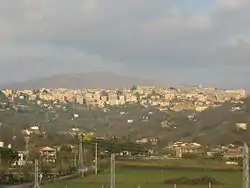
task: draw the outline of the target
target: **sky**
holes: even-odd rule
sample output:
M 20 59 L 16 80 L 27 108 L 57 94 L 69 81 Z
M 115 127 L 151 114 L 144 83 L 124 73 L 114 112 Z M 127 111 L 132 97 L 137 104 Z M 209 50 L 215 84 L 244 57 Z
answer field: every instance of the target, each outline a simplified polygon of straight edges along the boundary
M 169 84 L 200 84 L 227 87 L 250 88 L 250 0 L 118 0 L 5 0 L 0 0 L 0 83 L 20 81 L 57 74 L 96 71 L 108 71 L 124 75 L 130 75 L 157 80 Z

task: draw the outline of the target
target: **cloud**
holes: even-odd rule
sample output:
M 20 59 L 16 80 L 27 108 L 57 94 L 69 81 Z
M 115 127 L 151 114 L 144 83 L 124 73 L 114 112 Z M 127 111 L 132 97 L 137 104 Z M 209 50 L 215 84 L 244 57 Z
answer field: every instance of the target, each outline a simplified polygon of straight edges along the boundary
M 111 67 L 119 68 L 119 62 L 107 62 L 99 55 L 89 53 L 81 50 L 81 51 L 70 46 L 57 45 L 47 44 L 38 44 L 40 45 L 32 44 L 20 44 L 17 43 L 13 44 L 0 44 L 0 57 L 3 59 L 12 59 L 13 61 L 19 59 L 26 59 L 27 63 L 29 63 L 29 61 L 33 61 L 34 66 L 36 66 L 36 59 L 40 60 L 44 58 L 44 62 L 47 61 L 53 63 L 53 61 L 57 61 L 64 65 L 73 66 L 79 64 L 83 64 L 85 68 L 90 69 L 98 68 Z M 7 62 L 10 63 L 10 61 Z
M 11 78 L 6 73 L 7 69 L 22 64 L 25 68 L 21 74 L 16 74 L 11 79 L 27 77 L 39 75 L 52 74 L 59 72 L 87 71 L 92 70 L 107 69 L 112 71 L 132 73 L 148 77 L 159 77 L 163 80 L 194 82 L 196 80 L 207 82 L 208 78 L 203 78 L 204 73 L 210 71 L 214 74 L 211 80 L 221 82 L 227 79 L 232 79 L 230 75 L 237 66 L 236 75 L 240 76 L 240 71 L 238 65 L 249 67 L 250 5 L 249 0 L 212 0 L 204 4 L 197 0 L 160 0 L 156 2 L 151 0 L 128 0 L 124 1 L 106 0 L 42 0 L 28 0 L 10 1 L 0 0 L 0 74 L 5 74 L 4 78 L 0 78 L 5 81 Z M 39 66 L 40 73 L 33 74 L 29 67 L 32 63 Z
M 51 59 L 49 58 L 55 59 L 59 61 L 71 63 L 75 63 L 84 62 L 86 66 L 87 65 L 94 66 L 98 66 L 102 63 L 103 59 L 99 56 L 90 54 L 83 51 L 79 51 L 69 46 L 62 46 L 43 44 L 38 45 L 32 44 L 21 44 L 7 45 L 2 44 L 1 46 L 0 44 L 0 56 L 3 58 L 35 58 L 46 58 Z
M 236 48 L 240 46 L 245 45 L 250 47 L 250 37 L 248 36 L 237 35 L 230 37 L 225 41 L 224 45 L 228 47 L 232 47 Z
M 158 38 L 159 36 L 163 38 L 167 36 L 193 34 L 193 32 L 199 32 L 203 30 L 208 29 L 211 27 L 211 21 L 209 17 L 201 15 L 190 15 L 186 16 L 180 15 L 175 15 L 177 16 L 169 17 L 171 16 L 162 17 L 158 19 L 146 22 L 143 32 L 152 34 L 153 33 L 157 33 Z
M 217 8 L 222 9 L 233 10 L 238 9 L 242 9 L 250 6 L 250 4 L 249 0 L 217 0 L 216 5 Z

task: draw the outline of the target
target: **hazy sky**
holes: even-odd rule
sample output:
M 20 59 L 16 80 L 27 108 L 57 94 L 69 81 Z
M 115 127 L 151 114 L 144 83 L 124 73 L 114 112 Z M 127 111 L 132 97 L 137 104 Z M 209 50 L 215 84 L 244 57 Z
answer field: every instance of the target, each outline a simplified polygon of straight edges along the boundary
M 139 76 L 157 79 L 169 83 L 197 83 L 212 84 L 230 87 L 250 87 L 250 0 L 0 0 L 0 82 L 6 82 L 22 80 L 54 74 L 63 73 L 80 72 L 104 70 L 126 74 L 135 74 Z

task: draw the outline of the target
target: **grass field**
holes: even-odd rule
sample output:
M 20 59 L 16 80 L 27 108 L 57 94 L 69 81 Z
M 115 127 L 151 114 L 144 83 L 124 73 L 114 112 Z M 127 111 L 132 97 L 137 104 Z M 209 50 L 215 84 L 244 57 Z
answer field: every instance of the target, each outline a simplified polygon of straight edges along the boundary
M 138 168 L 138 167 L 152 166 L 158 164 L 159 168 L 159 162 L 153 161 L 155 162 L 126 162 L 126 164 L 137 166 L 136 168 L 125 168 L 120 165 L 125 163 L 119 161 L 116 170 L 116 188 L 138 188 L 139 186 L 142 188 L 171 188 L 175 185 L 168 185 L 164 184 L 164 181 L 170 179 L 183 177 L 190 178 L 198 178 L 202 176 L 207 176 L 215 178 L 218 181 L 222 183 L 222 185 L 212 185 L 212 187 L 217 188 L 240 188 L 242 183 L 242 173 L 239 171 L 231 171 L 226 172 L 210 171 L 184 170 L 174 170 L 148 169 L 142 169 Z M 100 187 L 109 188 L 109 172 L 107 169 L 98 175 L 94 175 L 84 178 L 80 178 L 71 180 L 63 181 L 43 186 L 45 188 L 63 188 L 67 186 L 67 188 L 102 188 Z M 209 185 L 195 185 L 178 185 L 177 183 L 177 188 L 207 188 Z M 170 162 L 161 162 L 161 165 L 164 165 Z
M 117 165 L 126 166 L 146 167 L 185 167 L 196 168 L 215 169 L 240 169 L 240 167 L 238 166 L 233 166 L 225 164 L 225 161 L 219 160 L 198 159 L 168 159 L 166 160 L 143 160 L 137 161 L 133 160 L 121 161 L 117 161 L 116 163 Z

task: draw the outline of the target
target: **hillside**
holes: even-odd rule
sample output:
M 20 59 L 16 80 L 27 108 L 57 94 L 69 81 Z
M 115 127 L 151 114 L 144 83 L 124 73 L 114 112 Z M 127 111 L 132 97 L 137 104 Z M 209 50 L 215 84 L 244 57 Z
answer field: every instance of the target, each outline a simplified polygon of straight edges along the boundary
M 18 135 L 22 129 L 26 128 L 33 124 L 41 124 L 43 130 L 50 134 L 61 132 L 66 132 L 75 127 L 79 128 L 82 132 L 95 132 L 100 136 L 110 136 L 115 135 L 121 137 L 129 137 L 133 140 L 145 138 L 159 137 L 163 144 L 172 141 L 184 140 L 197 142 L 199 143 L 212 145 L 232 143 L 242 140 L 243 135 L 236 130 L 235 124 L 239 122 L 250 123 L 250 98 L 247 98 L 244 104 L 234 104 L 228 103 L 218 108 L 212 108 L 200 113 L 196 113 L 196 121 L 189 120 L 188 117 L 192 112 L 181 112 L 177 113 L 172 111 L 162 112 L 153 108 L 144 108 L 138 105 L 128 105 L 121 107 L 112 107 L 108 110 L 98 109 L 90 109 L 83 105 L 62 104 L 58 105 L 43 101 L 44 106 L 29 101 L 21 100 L 0 105 L 0 125 L 1 123 L 0 136 L 3 139 L 9 139 L 13 135 Z M 238 106 L 243 110 L 237 111 L 232 111 L 232 106 Z M 248 140 L 250 141 L 250 133 L 248 130 L 246 134 Z M 169 126 L 162 126 L 162 122 L 167 121 Z M 74 118 L 73 114 L 78 114 L 79 118 Z M 129 123 L 128 120 L 134 120 Z M 148 119 L 144 120 L 146 116 Z
M 223 105 L 222 107 L 209 109 L 201 113 L 197 114 L 196 118 L 197 120 L 193 125 L 192 133 L 190 137 L 193 141 L 206 144 L 224 144 L 236 142 L 246 139 L 250 142 L 250 131 L 248 130 L 244 135 L 236 129 L 236 123 L 245 123 L 249 124 L 250 120 L 250 97 L 246 98 L 246 99 L 244 104 L 234 104 L 228 103 Z M 232 111 L 232 107 L 240 107 L 241 110 Z
M 66 74 L 56 75 L 48 77 L 31 80 L 25 81 L 26 82 L 21 82 L 6 84 L 2 85 L 1 88 L 19 89 L 36 88 L 113 88 L 130 87 L 133 85 L 152 85 L 153 83 L 147 79 L 143 79 L 135 77 L 117 75 L 113 73 L 105 72 L 92 72 L 90 73 L 84 73 Z

